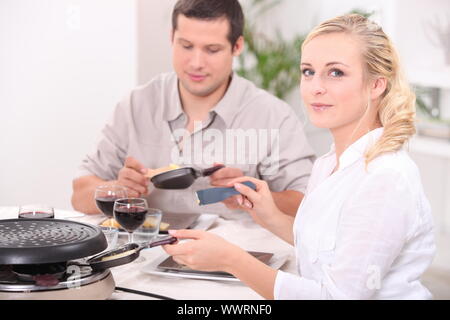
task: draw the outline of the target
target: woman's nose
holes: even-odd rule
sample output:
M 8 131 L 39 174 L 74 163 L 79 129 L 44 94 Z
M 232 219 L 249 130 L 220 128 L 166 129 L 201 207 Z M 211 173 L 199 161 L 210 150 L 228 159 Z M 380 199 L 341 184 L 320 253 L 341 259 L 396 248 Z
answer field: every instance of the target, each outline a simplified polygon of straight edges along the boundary
M 311 90 L 313 95 L 322 95 L 326 93 L 326 89 L 324 84 L 320 76 L 315 76 L 312 81 L 311 86 Z

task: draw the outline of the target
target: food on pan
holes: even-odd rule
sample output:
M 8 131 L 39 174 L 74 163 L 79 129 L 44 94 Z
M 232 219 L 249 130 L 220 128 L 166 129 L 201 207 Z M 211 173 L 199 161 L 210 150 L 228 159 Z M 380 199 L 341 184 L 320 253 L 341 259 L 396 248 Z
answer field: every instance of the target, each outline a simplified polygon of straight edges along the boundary
M 101 226 L 105 227 L 120 228 L 121 228 L 121 227 L 115 219 L 111 218 L 106 220 L 101 223 Z
M 117 259 L 128 256 L 136 252 L 136 249 L 132 249 L 121 253 L 111 255 L 103 257 L 101 260 L 103 262 L 104 262 Z
M 160 229 L 161 231 L 165 231 L 169 230 L 170 223 L 169 225 L 169 223 L 161 222 L 160 225 Z
M 169 166 L 156 169 L 148 169 L 147 174 L 145 175 L 147 178 L 151 178 L 156 175 L 166 172 L 178 169 L 181 167 L 175 164 L 170 164 Z
M 114 219 L 107 219 L 101 223 L 101 226 L 106 227 L 121 228 L 120 224 Z M 153 228 L 156 226 L 155 225 L 151 219 L 148 219 L 144 222 L 143 227 L 146 228 Z M 170 225 L 169 223 L 161 222 L 160 225 L 160 231 L 166 231 L 168 230 Z

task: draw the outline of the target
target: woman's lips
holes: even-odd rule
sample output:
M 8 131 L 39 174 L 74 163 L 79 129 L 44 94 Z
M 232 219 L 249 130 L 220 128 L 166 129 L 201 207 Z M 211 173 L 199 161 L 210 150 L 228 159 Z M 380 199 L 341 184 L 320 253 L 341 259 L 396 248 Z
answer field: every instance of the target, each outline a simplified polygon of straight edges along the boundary
M 310 105 L 312 106 L 310 107 L 312 107 L 314 111 L 325 111 L 334 106 L 325 104 L 319 103 L 314 103 Z

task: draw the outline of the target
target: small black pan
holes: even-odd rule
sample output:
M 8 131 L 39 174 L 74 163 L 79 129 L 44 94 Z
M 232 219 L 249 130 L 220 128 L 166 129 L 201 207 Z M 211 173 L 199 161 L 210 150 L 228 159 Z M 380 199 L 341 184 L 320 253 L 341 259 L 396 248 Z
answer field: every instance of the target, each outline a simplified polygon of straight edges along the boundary
M 162 245 L 171 244 L 175 243 L 178 239 L 174 237 L 170 237 L 158 241 L 144 244 L 130 243 L 113 250 L 106 252 L 102 253 L 87 260 L 87 266 L 89 266 L 95 271 L 99 270 L 103 270 L 122 265 L 129 263 L 133 261 L 139 257 L 140 251 L 147 248 L 151 248 Z M 114 258 L 115 255 L 118 258 Z
M 197 178 L 209 176 L 226 166 L 220 165 L 217 166 L 200 171 L 195 169 L 191 167 L 187 167 L 173 170 L 167 172 L 161 173 L 152 177 L 151 180 L 155 187 L 160 189 L 175 190 L 185 189 L 191 186 Z

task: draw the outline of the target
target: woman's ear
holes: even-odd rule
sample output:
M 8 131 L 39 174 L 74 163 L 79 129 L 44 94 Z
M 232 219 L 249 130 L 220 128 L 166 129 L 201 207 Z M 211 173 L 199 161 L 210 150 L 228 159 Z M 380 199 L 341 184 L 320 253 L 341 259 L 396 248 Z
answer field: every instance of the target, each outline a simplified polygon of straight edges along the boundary
M 375 80 L 371 85 L 371 99 L 374 100 L 378 99 L 379 97 L 383 95 L 383 94 L 386 90 L 387 86 L 387 79 L 383 77 L 380 77 L 376 79 Z

